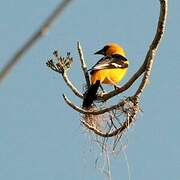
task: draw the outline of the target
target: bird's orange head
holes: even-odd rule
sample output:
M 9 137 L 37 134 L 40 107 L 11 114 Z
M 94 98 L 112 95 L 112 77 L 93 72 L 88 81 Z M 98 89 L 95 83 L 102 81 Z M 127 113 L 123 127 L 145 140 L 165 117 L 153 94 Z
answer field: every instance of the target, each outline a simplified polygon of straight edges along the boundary
M 101 50 L 98 51 L 94 54 L 101 54 L 106 56 L 110 56 L 113 55 L 118 54 L 124 57 L 125 57 L 125 52 L 123 48 L 119 45 L 115 43 L 108 43 L 108 44 L 104 46 Z

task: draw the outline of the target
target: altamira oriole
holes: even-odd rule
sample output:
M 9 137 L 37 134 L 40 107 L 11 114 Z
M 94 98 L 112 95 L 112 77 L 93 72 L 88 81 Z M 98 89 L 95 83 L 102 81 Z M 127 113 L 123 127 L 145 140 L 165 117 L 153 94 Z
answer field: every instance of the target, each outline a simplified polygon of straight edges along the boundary
M 105 55 L 90 69 L 91 79 L 91 84 L 89 88 L 86 92 L 84 96 L 83 103 L 83 108 L 85 108 L 90 107 L 93 102 L 97 97 L 97 93 L 98 89 L 101 84 L 108 84 L 113 85 L 117 88 L 117 85 L 122 79 L 125 75 L 128 68 L 128 61 L 125 56 L 125 52 L 122 47 L 115 43 L 110 43 L 106 45 L 101 49 L 94 54 L 98 54 Z

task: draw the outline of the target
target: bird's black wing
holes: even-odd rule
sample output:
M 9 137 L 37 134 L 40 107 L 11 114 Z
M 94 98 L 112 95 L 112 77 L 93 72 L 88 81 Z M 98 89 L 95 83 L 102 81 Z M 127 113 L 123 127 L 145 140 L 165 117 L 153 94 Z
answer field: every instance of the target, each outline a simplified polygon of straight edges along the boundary
M 98 61 L 90 70 L 91 72 L 90 72 L 92 75 L 92 72 L 97 70 L 107 69 L 122 68 L 120 69 L 127 68 L 128 66 L 127 59 L 124 57 L 120 55 L 113 55 L 111 56 L 105 56 Z

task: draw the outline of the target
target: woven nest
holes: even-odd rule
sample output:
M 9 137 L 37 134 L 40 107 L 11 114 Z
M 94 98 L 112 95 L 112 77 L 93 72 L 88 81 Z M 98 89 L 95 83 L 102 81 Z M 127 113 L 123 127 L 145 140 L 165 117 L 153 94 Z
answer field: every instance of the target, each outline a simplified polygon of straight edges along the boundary
M 82 119 L 81 121 L 85 127 L 95 133 L 95 134 L 105 138 L 116 137 L 112 139 L 114 140 L 112 141 L 116 141 L 120 139 L 125 131 L 127 130 L 132 122 L 134 122 L 136 116 L 139 111 L 139 105 L 134 103 L 130 98 L 128 98 L 126 99 L 121 101 L 117 107 L 113 109 L 110 109 L 109 111 L 99 115 L 87 114 L 82 115 Z M 95 107 L 90 108 L 95 111 L 96 107 Z

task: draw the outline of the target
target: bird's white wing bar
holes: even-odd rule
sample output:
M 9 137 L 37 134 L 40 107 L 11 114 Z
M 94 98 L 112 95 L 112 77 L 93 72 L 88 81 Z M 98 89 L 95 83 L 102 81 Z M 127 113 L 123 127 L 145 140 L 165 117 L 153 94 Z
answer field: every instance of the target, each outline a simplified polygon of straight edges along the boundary
M 93 70 L 105 69 L 109 67 L 109 63 L 107 64 L 108 63 L 104 64 L 99 64 L 93 67 Z
M 122 68 L 124 67 L 120 64 L 118 64 L 114 62 L 111 63 L 99 64 L 98 64 L 92 68 L 94 69 L 92 70 L 98 70 L 105 69 L 118 68 Z
M 119 64 L 113 62 L 113 63 L 110 64 L 113 65 L 113 66 L 118 68 L 122 68 L 122 66 L 123 65 Z
M 98 70 L 118 68 L 123 69 L 128 67 L 128 63 L 127 65 L 126 61 L 124 61 L 124 57 L 120 56 L 110 57 L 112 56 L 106 56 L 104 57 L 97 62 L 90 70 L 92 73 L 94 70 Z

